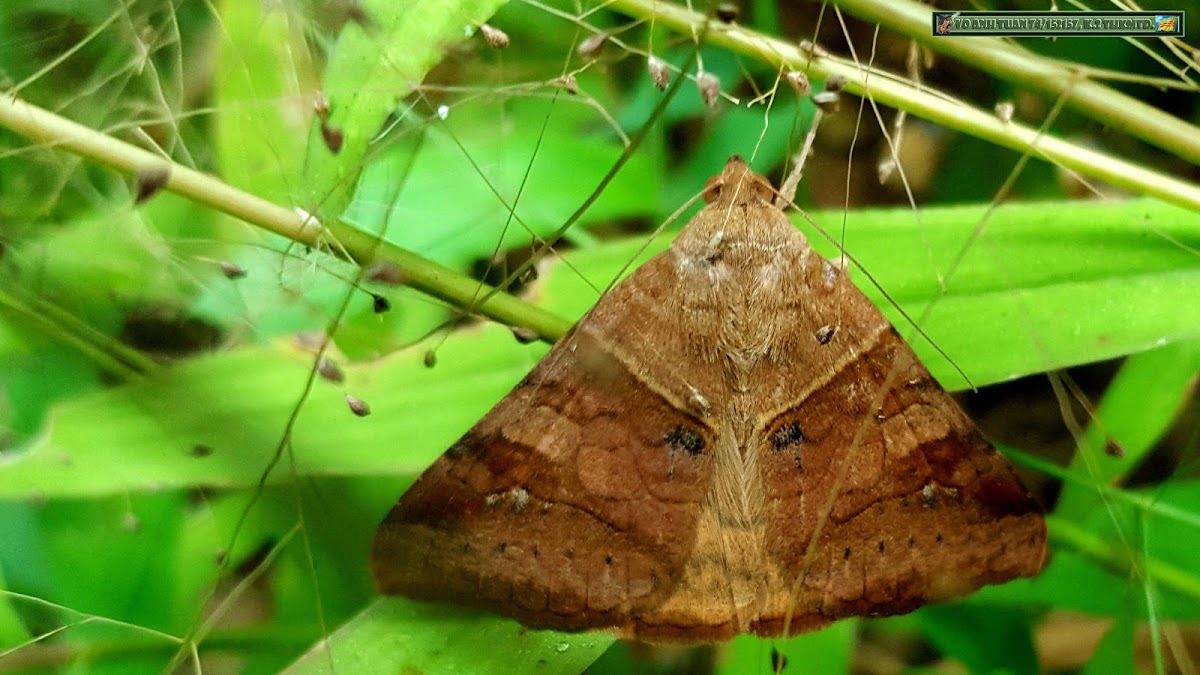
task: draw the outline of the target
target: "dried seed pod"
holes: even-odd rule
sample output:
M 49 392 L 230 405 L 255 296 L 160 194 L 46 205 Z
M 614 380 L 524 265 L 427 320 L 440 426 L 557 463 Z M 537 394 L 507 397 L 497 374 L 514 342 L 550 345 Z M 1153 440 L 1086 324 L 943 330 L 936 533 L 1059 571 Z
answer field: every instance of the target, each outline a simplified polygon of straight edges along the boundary
M 171 171 L 170 164 L 164 164 L 142 167 L 137 170 L 135 192 L 135 204 L 142 204 L 154 196 L 166 186 L 170 178 Z
M 840 106 L 840 96 L 837 92 L 823 91 L 812 96 L 813 101 L 821 111 L 827 114 L 831 114 L 837 112 Z
M 886 157 L 877 164 L 877 175 L 880 184 L 885 184 L 892 176 L 897 168 L 897 164 L 895 159 L 891 157 Z
M 364 401 L 349 394 L 344 394 L 344 397 L 348 406 L 353 414 L 359 417 L 365 417 L 371 414 L 370 406 Z
M 321 331 L 303 331 L 295 334 L 294 339 L 295 344 L 298 349 L 309 352 L 315 352 L 321 348 L 326 339 L 326 334 Z
M 327 120 L 330 110 L 330 103 L 327 97 L 322 91 L 318 91 L 314 96 L 313 103 L 313 110 L 318 119 L 323 122 Z
M 486 23 L 482 23 L 479 27 L 485 41 L 490 47 L 499 49 L 508 47 L 510 43 L 509 36 L 503 31 Z
M 344 142 L 344 134 L 340 128 L 330 125 L 327 123 L 322 123 L 320 128 L 321 136 L 326 147 L 334 154 L 338 154 Z
M 798 45 L 800 50 L 807 53 L 812 56 L 819 57 L 823 57 L 828 56 L 828 51 L 822 47 L 808 40 L 799 40 Z
M 806 74 L 799 71 L 788 71 L 784 77 L 795 92 L 797 96 L 803 98 L 809 96 L 811 92 L 811 84 Z
M 840 74 L 832 74 L 825 80 L 824 91 L 837 93 L 842 91 L 845 86 L 848 82 L 848 78 L 844 75 Z
M 648 57 L 647 66 L 651 79 L 657 88 L 664 91 L 670 82 L 670 70 L 666 63 L 661 59 L 652 55 Z
M 406 277 L 398 264 L 391 260 L 382 258 L 376 260 L 369 265 L 364 272 L 364 277 L 369 280 L 395 286 L 403 285 L 406 281 Z
M 610 35 L 607 31 L 602 31 L 592 35 L 580 42 L 576 50 L 578 55 L 583 58 L 591 60 L 597 58 L 601 52 Z
M 697 83 L 702 98 L 707 106 L 711 109 L 717 110 L 720 99 L 720 80 L 714 75 L 707 72 L 700 72 L 697 77 Z
M 318 360 L 316 369 L 319 376 L 328 381 L 337 384 L 344 382 L 344 374 L 337 362 L 322 355 Z
M 557 84 L 569 93 L 574 94 L 579 94 L 579 87 L 576 79 L 573 74 L 568 73 L 560 77 L 556 80 Z
M 227 279 L 234 280 L 241 279 L 247 275 L 247 270 L 241 266 L 235 263 L 223 261 L 218 264 L 222 273 Z
M 1015 110 L 1015 106 L 1013 102 L 1009 101 L 1004 101 L 996 104 L 994 109 L 997 116 L 1003 122 L 1008 123 L 1012 121 Z
M 716 8 L 715 13 L 717 18 L 724 23 L 731 23 L 737 20 L 740 15 L 740 8 L 738 4 L 734 2 L 721 2 Z
M 511 329 L 515 339 L 522 344 L 528 344 L 537 341 L 540 337 L 538 333 L 530 328 L 519 326 L 512 326 Z

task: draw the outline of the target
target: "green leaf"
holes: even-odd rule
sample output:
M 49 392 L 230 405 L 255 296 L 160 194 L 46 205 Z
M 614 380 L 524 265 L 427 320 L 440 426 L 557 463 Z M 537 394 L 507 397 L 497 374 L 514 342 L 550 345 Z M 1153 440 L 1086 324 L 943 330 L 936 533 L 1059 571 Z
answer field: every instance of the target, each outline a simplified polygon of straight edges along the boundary
M 302 90 L 306 83 L 310 88 L 316 77 L 315 64 L 309 58 L 302 26 L 283 4 L 231 2 L 219 4 L 221 26 L 214 86 L 216 109 L 216 145 L 221 176 L 234 186 L 280 204 L 298 204 L 295 178 L 301 174 L 305 158 L 305 145 L 314 115 L 312 111 L 314 92 Z
M 381 598 L 312 649 L 285 672 L 295 675 L 350 672 L 511 673 L 518 672 L 579 674 L 613 643 L 614 638 L 604 632 L 569 634 L 524 629 L 514 621 L 445 606 L 420 603 L 399 598 Z
M 179 563 L 172 555 L 186 498 L 181 491 L 157 495 L 124 496 L 101 501 L 54 501 L 29 511 L 20 503 L 0 503 L 0 540 L 22 544 L 0 550 L 0 566 L 9 571 L 10 582 L 14 588 L 32 589 L 75 611 L 167 631 L 181 628 L 173 609 L 165 603 Z M 91 630 L 110 630 L 94 626 L 77 626 L 72 629 L 73 637 Z
M 837 622 L 822 630 L 804 634 L 785 640 L 767 640 L 748 635 L 740 635 L 732 641 L 727 658 L 718 665 L 717 675 L 734 675 L 756 673 L 771 675 L 777 672 L 788 673 L 819 673 L 832 675 L 850 672 L 850 663 L 859 621 L 851 619 Z
M 1169 430 L 1192 393 L 1197 372 L 1200 368 L 1200 340 L 1170 345 L 1130 357 L 1106 389 L 1083 443 L 1077 450 L 1069 468 L 1085 480 L 1065 484 L 1056 506 L 1056 513 L 1062 517 L 1081 519 L 1100 506 L 1102 495 L 1092 486 L 1109 482 L 1136 467 L 1154 448 L 1159 439 Z M 1123 456 L 1115 456 L 1105 452 L 1108 439 L 1116 440 Z
M 347 23 L 338 39 L 325 72 L 324 91 L 330 102 L 329 124 L 342 132 L 344 139 L 340 152 L 333 154 L 318 140 L 310 144 L 312 155 L 306 182 L 307 193 L 303 202 L 334 216 L 338 216 L 349 202 L 372 140 L 381 132 L 388 117 L 394 114 L 402 118 L 408 111 L 397 110 L 397 101 L 403 100 L 441 58 L 447 45 L 473 33 L 478 23 L 486 21 L 507 0 L 410 0 L 402 3 L 389 0 L 363 0 L 360 4 L 366 17 L 365 21 Z
M 0 566 L 0 651 L 26 643 L 32 637 L 13 604 L 5 593 L 8 587 L 3 574 L 3 566 Z
M 1105 635 L 1098 647 L 1083 669 L 1080 675 L 1132 675 L 1136 672 L 1134 661 L 1134 634 L 1135 622 L 1129 615 L 1118 616 L 1114 624 Z
M 308 378 L 312 357 L 279 343 L 273 347 L 249 348 L 203 358 L 160 372 L 147 381 L 66 401 L 53 411 L 45 435 L 24 452 L 0 457 L 0 498 L 87 496 L 192 486 L 247 487 L 254 485 L 280 446 L 290 414 Z M 519 345 L 505 327 L 489 326 L 480 330 L 459 331 L 442 345 L 436 369 L 423 366 L 423 350 L 405 350 L 375 362 L 345 366 L 346 391 L 369 403 L 374 413 L 364 418 L 355 417 L 347 407 L 342 388 L 318 378 L 297 422 L 291 440 L 298 476 L 413 475 L 422 470 L 509 390 L 546 350 L 545 345 Z M 276 470 L 269 483 L 291 481 L 286 471 Z
M 1194 619 L 1200 616 L 1200 577 L 1195 568 L 1200 530 L 1200 481 L 1176 481 L 1153 493 L 1155 510 L 1125 500 L 1109 499 L 1081 525 L 1052 515 L 1047 517 L 1054 552 L 1045 571 L 1035 579 L 1014 581 L 1000 588 L 986 588 L 974 597 L 995 598 L 999 592 L 1008 602 L 1049 605 L 1095 614 L 1148 616 L 1147 592 L 1155 594 L 1153 613 L 1162 619 Z
M 926 606 L 916 616 L 930 640 L 942 653 L 961 662 L 973 673 L 1038 673 L 1039 669 L 1029 618 L 1025 611 L 968 602 Z
M 503 110 L 493 106 L 453 109 L 444 126 L 426 132 L 415 161 L 422 171 L 409 173 L 396 199 L 389 198 L 409 160 L 410 149 L 397 145 L 365 171 L 359 189 L 344 219 L 368 231 L 379 232 L 374 223 L 386 222 L 382 235 L 390 242 L 463 271 L 474 260 L 489 258 L 496 252 L 525 246 L 554 232 L 600 184 L 601 180 L 623 151 L 609 135 L 591 132 L 584 126 L 587 121 L 570 101 L 513 102 Z M 579 222 L 582 226 L 652 213 L 660 175 L 650 157 L 638 153 L 629 160 Z M 508 115 L 540 121 L 535 125 L 496 130 L 485 120 Z M 509 218 L 507 207 L 514 207 L 518 220 Z M 578 228 L 567 235 L 579 239 Z M 386 208 L 386 221 L 379 215 Z

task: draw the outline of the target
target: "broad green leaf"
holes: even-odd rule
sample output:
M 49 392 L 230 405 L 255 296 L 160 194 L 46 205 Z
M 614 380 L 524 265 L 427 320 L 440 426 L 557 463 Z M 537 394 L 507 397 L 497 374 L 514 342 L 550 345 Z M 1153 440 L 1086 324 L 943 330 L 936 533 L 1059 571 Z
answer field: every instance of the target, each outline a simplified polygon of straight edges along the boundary
M 255 484 L 280 447 L 288 419 L 307 381 L 312 358 L 280 343 L 270 347 L 251 348 L 205 357 L 161 372 L 147 382 L 95 393 L 61 404 L 52 414 L 44 434 L 25 452 L 0 455 L 0 498 L 87 496 L 188 486 L 247 487 Z M 317 378 L 290 440 L 298 475 L 335 476 L 366 475 L 413 475 L 421 471 L 505 393 L 530 369 L 546 348 L 542 345 L 519 345 L 504 327 L 488 326 L 484 329 L 460 331 L 441 347 L 435 369 L 423 366 L 423 349 L 402 351 L 376 362 L 344 366 L 346 391 L 369 403 L 373 412 L 366 418 L 355 417 L 347 407 L 342 388 Z M 281 468 L 270 476 L 270 483 L 292 480 Z
M 318 140 L 313 141 L 304 203 L 313 206 L 308 211 L 338 216 L 349 202 L 372 140 L 382 131 L 389 116 L 404 117 L 408 112 L 396 107 L 424 78 L 426 73 L 441 59 L 447 46 L 472 34 L 479 23 L 487 20 L 507 0 L 412 0 L 405 2 L 386 0 L 364 0 L 359 3 L 365 15 L 364 21 L 347 23 L 338 38 L 326 69 L 323 89 L 330 102 L 329 124 L 342 132 L 344 140 L 339 153 L 333 154 Z
M 173 608 L 165 602 L 179 563 L 170 553 L 173 549 L 186 496 L 180 492 L 157 495 L 124 496 L 96 501 L 53 501 L 31 510 L 18 503 L 0 503 L 0 540 L 21 543 L 17 546 L 0 547 L 0 565 L 9 571 L 9 581 L 13 588 L 30 589 L 75 611 L 102 616 L 160 630 L 174 630 L 180 627 Z M 72 628 L 72 636 L 87 635 L 93 630 L 108 630 L 92 625 Z M 80 569 L 89 569 L 89 574 L 79 574 Z M 135 568 L 140 574 L 126 573 Z
M 1107 388 L 1088 430 L 1085 443 L 1077 450 L 1070 467 L 1086 481 L 1066 483 L 1057 503 L 1056 510 L 1059 516 L 1080 519 L 1100 505 L 1101 496 L 1093 485 L 1109 482 L 1139 465 L 1183 410 L 1186 400 L 1192 393 L 1200 363 L 1200 340 L 1169 345 L 1130 357 Z M 1106 453 L 1106 447 L 1117 447 L 1118 453 Z M 1107 446 L 1111 438 L 1118 446 Z
M 1200 529 L 1200 483 L 1193 481 L 1174 481 L 1153 494 L 1158 508 L 1149 511 L 1124 500 L 1109 499 L 1081 525 L 1058 517 L 1047 516 L 1053 550 L 1049 564 L 1040 576 L 982 590 L 974 597 L 1013 603 L 1043 604 L 1090 613 L 1117 616 L 1132 612 L 1139 616 L 1148 615 L 1145 597 L 1147 584 L 1156 597 L 1155 614 L 1164 619 L 1194 619 L 1200 616 L 1200 577 L 1195 568 Z
M 510 111 L 496 106 L 454 108 L 443 126 L 426 131 L 414 161 L 422 170 L 404 175 L 409 149 L 397 145 L 366 170 L 345 220 L 376 233 L 374 223 L 385 222 L 384 239 L 460 270 L 475 260 L 491 258 L 494 253 L 529 245 L 555 232 L 598 186 L 623 149 L 610 135 L 590 130 L 592 123 L 571 100 L 542 101 L 512 102 Z M 637 154 L 628 161 L 578 223 L 584 226 L 652 213 L 660 176 L 649 156 Z M 505 127 L 491 120 L 509 117 L 540 120 L 538 125 Z M 390 198 L 400 180 L 404 182 L 395 199 Z M 581 230 L 573 228 L 567 236 L 578 238 Z M 516 217 L 510 220 L 508 208 L 515 206 Z
M 305 43 L 303 20 L 282 3 L 226 2 L 219 4 L 221 25 L 217 50 L 214 89 L 216 109 L 216 144 L 220 174 L 229 184 L 280 204 L 297 204 L 297 182 L 302 172 L 309 130 L 315 121 L 314 106 L 317 72 Z
M 837 622 L 824 629 L 783 640 L 766 640 L 748 635 L 739 636 L 732 641 L 726 658 L 719 663 L 717 675 L 725 675 L 792 673 L 819 673 L 833 675 L 850 672 L 850 664 L 856 634 L 860 623 L 856 620 L 850 619 Z
M 0 565 L 0 651 L 26 643 L 31 636 L 27 627 L 11 601 L 4 592 L 8 587 L 3 574 L 3 567 Z
M 967 602 L 928 606 L 916 615 L 926 635 L 942 653 L 961 662 L 973 673 L 992 673 L 996 672 L 1033 674 L 1039 672 L 1030 619 L 1026 611 Z
M 580 673 L 613 642 L 614 637 L 600 632 L 573 634 L 529 630 L 510 620 L 440 605 L 420 603 L 399 598 L 381 598 L 312 649 L 285 672 L 295 675 L 351 672 L 508 673 Z

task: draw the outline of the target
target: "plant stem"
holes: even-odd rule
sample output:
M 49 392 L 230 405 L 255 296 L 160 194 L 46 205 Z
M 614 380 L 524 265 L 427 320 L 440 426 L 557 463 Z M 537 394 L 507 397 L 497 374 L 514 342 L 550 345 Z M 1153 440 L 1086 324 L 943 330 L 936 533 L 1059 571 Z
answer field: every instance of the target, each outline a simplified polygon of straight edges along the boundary
M 1200 164 L 1200 129 L 1137 99 L 1085 78 L 1086 68 L 1033 54 L 1010 41 L 992 37 L 973 36 L 969 38 L 934 36 L 931 31 L 930 6 L 908 0 L 832 0 L 834 4 L 865 21 L 873 22 L 902 34 L 934 50 L 976 67 L 995 76 L 1053 98 L 1066 97 L 1066 105 L 1112 128 L 1121 130 L 1191 162 Z
M 839 74 L 848 78 L 845 90 L 1019 152 L 1027 152 L 1056 165 L 1136 193 L 1149 195 L 1194 211 L 1200 211 L 1200 187 L 1129 162 L 1063 140 L 1015 122 L 1005 122 L 996 115 L 926 89 L 918 88 L 896 75 L 831 55 L 814 56 L 792 43 L 759 34 L 740 25 L 709 22 L 707 18 L 680 5 L 649 0 L 612 0 L 607 7 L 636 17 L 647 18 L 685 34 L 709 24 L 709 41 L 777 67 L 806 71 L 821 78 Z M 1165 131 L 1153 135 L 1175 152 L 1196 146 L 1195 158 L 1200 159 L 1200 130 L 1164 113 L 1090 81 L 1077 70 L 1027 53 L 1004 43 L 983 54 L 1015 71 L 1025 71 L 1019 82 L 1032 87 L 1035 82 L 1047 88 L 1053 83 L 1055 92 L 1069 103 L 1078 97 L 1089 104 L 1097 119 L 1117 128 L 1145 130 L 1153 126 Z M 921 36 L 930 30 L 927 7 L 924 21 Z M 1136 126 L 1125 121 L 1127 114 L 1139 115 Z M 863 5 L 885 7 L 885 3 L 861 0 Z M 907 31 L 913 28 L 908 22 L 901 25 Z M 1002 52 L 1007 56 L 1003 61 L 996 54 Z M 1112 111 L 1123 111 L 1119 118 Z M 967 40 L 949 40 L 960 44 Z
M 308 215 L 276 204 L 228 185 L 217 178 L 175 163 L 168 159 L 84 126 L 11 96 L 0 96 L 0 125 L 36 142 L 61 148 L 128 174 L 166 169 L 169 173 L 165 189 L 307 246 L 315 248 L 331 238 L 337 242 L 332 251 L 344 251 L 349 258 L 361 265 L 367 265 L 378 259 L 390 260 L 400 267 L 409 286 L 459 307 L 469 307 L 476 303 L 478 312 L 502 323 L 531 329 L 544 339 L 555 340 L 569 330 L 570 322 L 505 293 L 491 293 L 491 289 L 477 281 L 343 223 L 336 222 L 323 227 Z M 476 299 L 487 295 L 482 303 Z
M 153 372 L 157 366 L 155 362 L 136 350 L 106 336 L 68 312 L 40 298 L 33 298 L 33 306 L 0 288 L 0 313 L 6 313 L 27 322 L 43 333 L 74 349 L 91 360 L 106 372 L 126 382 L 135 381 Z
M 1120 549 L 1114 542 L 1088 530 L 1069 520 L 1046 515 L 1050 538 L 1056 548 L 1072 551 L 1103 568 L 1119 575 L 1129 576 L 1144 583 L 1153 583 L 1183 594 L 1200 602 L 1200 579 L 1194 572 L 1146 555 L 1140 560 L 1140 573 L 1131 574 L 1135 567 L 1130 554 Z

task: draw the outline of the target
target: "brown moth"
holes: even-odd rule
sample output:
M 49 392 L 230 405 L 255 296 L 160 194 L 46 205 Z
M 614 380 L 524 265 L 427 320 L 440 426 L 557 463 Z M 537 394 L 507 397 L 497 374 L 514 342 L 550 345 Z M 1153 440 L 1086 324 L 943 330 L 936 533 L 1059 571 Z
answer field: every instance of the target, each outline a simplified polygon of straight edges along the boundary
M 847 616 L 897 614 L 1042 570 L 1046 554 L 1046 527 L 1039 508 L 1006 462 L 930 375 L 884 317 L 838 268 L 814 252 L 776 204 L 772 186 L 735 155 L 706 188 L 707 203 L 670 246 L 607 293 L 520 383 L 425 472 L 400 499 L 377 531 L 371 556 L 372 573 L 382 593 L 478 607 L 513 617 L 527 626 L 571 631 L 599 629 L 649 641 L 711 642 L 748 632 L 773 637 L 812 630 Z

